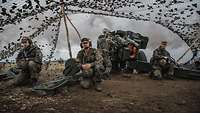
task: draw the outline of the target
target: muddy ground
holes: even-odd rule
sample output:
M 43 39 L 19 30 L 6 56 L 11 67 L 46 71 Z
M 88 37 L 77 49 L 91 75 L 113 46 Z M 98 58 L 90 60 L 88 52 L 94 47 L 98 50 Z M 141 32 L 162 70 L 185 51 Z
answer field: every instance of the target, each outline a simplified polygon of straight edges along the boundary
M 114 74 L 112 80 L 107 80 L 103 82 L 103 92 L 97 92 L 92 88 L 88 90 L 83 90 L 79 85 L 71 86 L 68 90 L 60 91 L 54 96 L 39 96 L 28 94 L 23 90 L 27 87 L 9 88 L 4 87 L 5 82 L 0 82 L 0 113 L 200 113 L 200 81 L 182 79 L 170 80 L 166 80 L 158 81 L 149 79 L 148 74 L 142 74 L 134 75 L 130 78 L 126 78 L 122 77 L 122 74 Z M 55 74 L 42 72 L 41 82 L 49 80 Z

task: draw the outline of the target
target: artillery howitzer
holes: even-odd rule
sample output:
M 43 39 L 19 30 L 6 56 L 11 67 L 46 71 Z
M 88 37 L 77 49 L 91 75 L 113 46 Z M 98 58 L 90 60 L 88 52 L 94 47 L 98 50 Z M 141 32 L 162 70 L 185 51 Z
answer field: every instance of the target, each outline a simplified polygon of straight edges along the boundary
M 97 48 L 101 49 L 105 49 L 110 52 L 110 56 L 113 66 L 113 70 L 118 70 L 119 68 L 123 68 L 125 65 L 126 60 L 129 59 L 130 53 L 130 52 L 127 46 L 128 46 L 129 43 L 133 43 L 138 49 L 139 50 L 137 54 L 137 60 L 135 64 L 137 65 L 139 71 L 144 72 L 148 71 L 142 67 L 141 66 L 142 64 L 147 63 L 147 59 L 145 53 L 139 49 L 146 49 L 148 41 L 149 40 L 148 37 L 142 36 L 141 34 L 132 32 L 133 31 L 126 31 L 118 30 L 116 31 L 108 32 L 110 36 L 108 38 L 106 34 L 102 35 L 99 36 L 99 39 L 101 39 L 104 37 L 106 38 L 104 39 L 109 39 L 109 42 L 104 41 L 104 42 L 97 41 Z M 111 46 L 106 46 L 105 42 L 109 44 L 106 44 Z M 102 45 L 104 46 L 101 46 Z

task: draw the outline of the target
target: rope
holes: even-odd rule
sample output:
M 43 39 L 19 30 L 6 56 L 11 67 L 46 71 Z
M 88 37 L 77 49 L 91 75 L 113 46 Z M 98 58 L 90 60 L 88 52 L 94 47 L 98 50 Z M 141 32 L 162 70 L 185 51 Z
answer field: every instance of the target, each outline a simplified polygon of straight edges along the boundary
M 66 16 L 67 18 L 70 23 L 75 30 L 78 35 L 78 36 L 81 41 L 81 36 L 79 32 L 72 22 L 66 14 Z

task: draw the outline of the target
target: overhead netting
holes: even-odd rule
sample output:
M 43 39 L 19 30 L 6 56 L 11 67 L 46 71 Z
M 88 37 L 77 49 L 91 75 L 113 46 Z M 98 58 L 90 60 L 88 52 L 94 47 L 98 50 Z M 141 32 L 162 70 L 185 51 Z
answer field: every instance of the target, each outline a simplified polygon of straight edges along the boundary
M 66 14 L 71 14 L 84 13 L 97 15 L 108 16 L 112 16 L 121 18 L 125 18 L 137 20 L 150 21 L 163 26 L 167 28 L 174 33 L 176 33 L 180 38 L 186 42 L 188 46 L 194 45 L 192 48 L 192 50 L 200 48 L 200 1 L 198 0 L 68 0 L 64 1 Z M 52 58 L 57 42 L 59 33 L 60 19 L 63 15 L 60 15 L 60 1 L 58 0 L 8 0 L 2 0 L 0 7 L 0 33 L 8 32 L 8 26 L 13 25 L 19 26 L 18 28 L 20 32 L 16 40 L 3 45 L 0 55 L 0 60 L 5 59 L 13 55 L 19 48 L 18 42 L 21 36 L 25 34 L 30 35 L 35 42 L 43 49 L 45 49 L 46 54 L 45 59 L 47 60 Z M 28 21 L 33 24 L 29 25 L 23 25 Z M 38 38 L 43 38 L 41 42 L 37 42 Z

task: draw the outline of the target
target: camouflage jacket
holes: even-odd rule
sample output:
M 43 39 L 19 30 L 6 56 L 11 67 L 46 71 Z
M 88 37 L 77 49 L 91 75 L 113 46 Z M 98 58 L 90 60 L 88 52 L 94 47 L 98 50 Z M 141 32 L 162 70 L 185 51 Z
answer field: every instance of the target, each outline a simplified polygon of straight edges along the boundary
M 105 50 L 109 51 L 110 47 L 109 48 L 109 44 L 106 40 L 106 39 L 105 35 L 100 35 L 97 41 L 97 48 L 101 49 L 105 49 Z
M 84 49 L 80 50 L 77 55 L 77 59 L 80 64 L 85 64 L 90 63 L 92 66 L 92 68 L 98 65 L 101 65 L 103 60 L 103 58 L 99 52 L 97 52 L 97 50 L 93 48 L 90 48 L 89 52 L 86 54 Z
M 20 51 L 17 56 L 16 60 L 17 62 L 21 60 L 28 60 L 33 61 L 37 63 L 42 64 L 42 58 L 43 56 L 41 51 L 40 48 L 39 48 L 36 46 L 32 45 L 30 48 L 26 49 L 24 49 L 20 50 Z
M 171 57 L 169 52 L 165 49 L 161 49 L 160 47 L 158 48 L 155 50 L 154 50 L 152 59 L 153 61 L 152 62 L 153 64 L 157 64 L 158 60 L 161 58 L 166 57 L 170 59 L 170 57 Z

